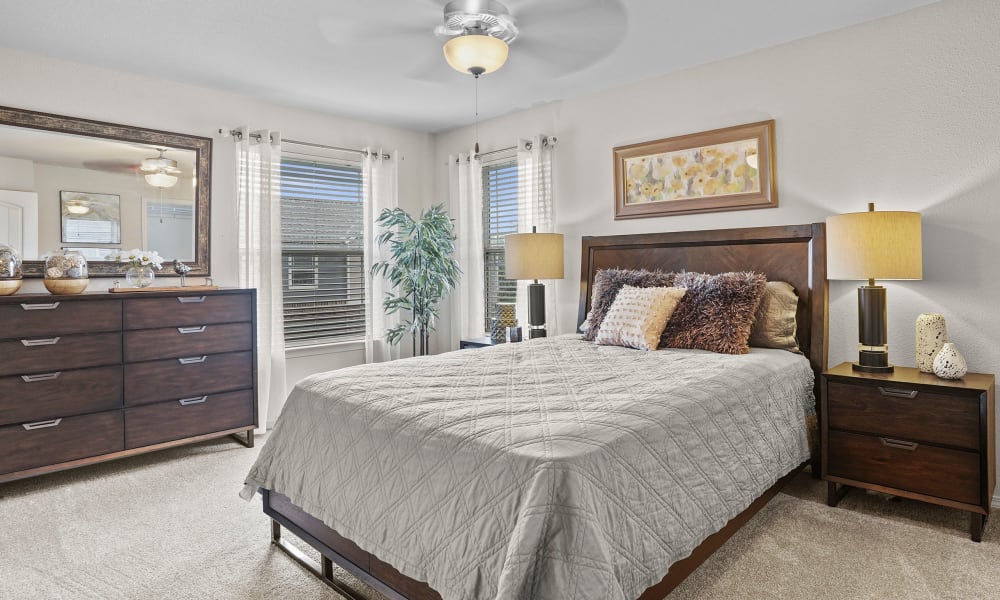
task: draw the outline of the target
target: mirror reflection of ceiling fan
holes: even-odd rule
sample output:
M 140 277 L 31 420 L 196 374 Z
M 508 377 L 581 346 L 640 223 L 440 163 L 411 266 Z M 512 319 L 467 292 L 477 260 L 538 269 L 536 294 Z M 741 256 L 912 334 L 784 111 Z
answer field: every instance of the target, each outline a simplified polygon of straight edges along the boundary
M 84 161 L 82 165 L 84 168 L 112 173 L 143 175 L 147 184 L 160 189 L 172 188 L 177 182 L 181 171 L 178 167 L 177 161 L 166 157 L 165 153 L 170 148 L 157 147 L 158 156 L 144 158 L 140 162 L 113 160 L 98 160 Z

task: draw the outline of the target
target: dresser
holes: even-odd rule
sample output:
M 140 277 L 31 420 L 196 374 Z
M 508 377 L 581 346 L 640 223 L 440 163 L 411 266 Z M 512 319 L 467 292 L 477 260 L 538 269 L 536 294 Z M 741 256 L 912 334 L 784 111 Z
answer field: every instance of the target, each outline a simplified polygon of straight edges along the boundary
M 969 373 L 959 380 L 944 380 L 913 368 L 897 367 L 893 373 L 865 373 L 853 371 L 850 363 L 844 363 L 823 373 L 821 384 L 822 476 L 828 483 L 828 505 L 835 506 L 850 487 L 864 488 L 968 511 L 970 515 L 970 536 L 975 541 L 981 541 L 984 524 L 989 514 L 995 486 L 995 383 L 993 375 Z
M 25 294 L 0 298 L 0 482 L 23 478 L 231 434 L 250 447 L 256 425 L 256 347 L 255 290 L 234 289 L 192 292 L 97 293 L 68 296 Z

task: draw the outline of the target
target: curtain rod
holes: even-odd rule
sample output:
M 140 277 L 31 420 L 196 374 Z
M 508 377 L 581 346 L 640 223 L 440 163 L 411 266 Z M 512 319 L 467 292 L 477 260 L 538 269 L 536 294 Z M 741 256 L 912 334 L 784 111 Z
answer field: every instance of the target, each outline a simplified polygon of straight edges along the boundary
M 289 139 L 282 139 L 282 143 L 324 149 L 348 152 L 360 154 L 366 156 L 371 153 L 367 150 L 353 149 L 293 140 Z M 238 130 L 229 130 L 228 134 L 238 141 L 242 137 L 242 133 Z M 260 143 L 262 135 L 258 133 L 249 133 L 248 136 Z M 386 160 L 391 158 L 391 154 L 383 153 L 382 158 Z M 225 135 L 225 130 L 221 129 L 218 131 Z
M 504 148 L 475 154 L 474 157 L 477 159 L 490 155 L 518 150 L 520 146 L 511 146 Z M 542 136 L 540 142 L 543 147 L 555 146 L 557 139 L 556 137 Z M 531 150 L 534 142 L 527 140 L 524 145 L 524 150 Z M 461 162 L 457 157 L 455 163 Z

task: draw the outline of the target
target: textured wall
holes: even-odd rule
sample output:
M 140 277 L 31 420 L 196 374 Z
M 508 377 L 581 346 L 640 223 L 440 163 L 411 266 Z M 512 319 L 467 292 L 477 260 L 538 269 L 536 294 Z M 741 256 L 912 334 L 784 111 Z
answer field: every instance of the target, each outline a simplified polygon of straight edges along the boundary
M 596 94 L 538 107 L 480 124 L 479 135 L 483 150 L 513 145 L 515 138 L 542 132 L 559 136 L 554 165 L 557 230 L 566 234 L 566 279 L 558 283 L 559 301 L 558 330 L 573 331 L 577 313 L 580 236 L 803 223 L 822 220 L 829 214 L 864 210 L 872 200 L 880 210 L 917 210 L 923 214 L 924 281 L 887 283 L 891 361 L 904 365 L 914 365 L 914 321 L 921 312 L 941 312 L 947 316 L 949 337 L 964 353 L 972 370 L 1000 374 L 1000 319 L 996 308 L 1000 289 L 1000 147 L 1000 2 L 989 0 L 948 0 L 898 15 Z M 776 120 L 779 208 L 614 222 L 612 150 L 615 146 L 772 118 Z M 830 360 L 832 365 L 857 356 L 856 282 L 830 282 Z M 468 149 L 474 137 L 470 127 L 437 135 L 435 187 L 441 197 L 448 188 L 443 164 L 448 154 Z M 453 332 L 442 331 L 438 344 L 444 348 Z

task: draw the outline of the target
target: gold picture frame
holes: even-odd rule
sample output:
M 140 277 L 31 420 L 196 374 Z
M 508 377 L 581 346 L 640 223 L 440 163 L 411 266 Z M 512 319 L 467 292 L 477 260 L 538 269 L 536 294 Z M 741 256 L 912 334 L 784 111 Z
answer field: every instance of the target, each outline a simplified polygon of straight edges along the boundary
M 775 164 L 774 120 L 758 122 L 613 148 L 615 183 L 615 220 L 778 207 Z

